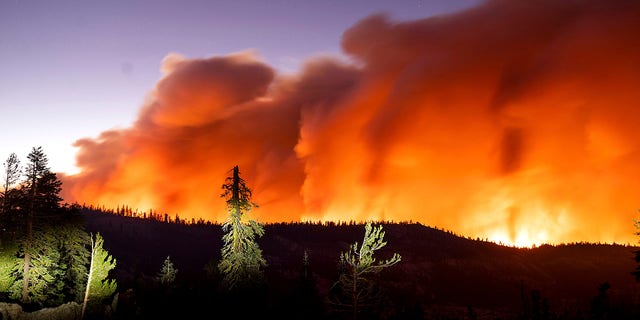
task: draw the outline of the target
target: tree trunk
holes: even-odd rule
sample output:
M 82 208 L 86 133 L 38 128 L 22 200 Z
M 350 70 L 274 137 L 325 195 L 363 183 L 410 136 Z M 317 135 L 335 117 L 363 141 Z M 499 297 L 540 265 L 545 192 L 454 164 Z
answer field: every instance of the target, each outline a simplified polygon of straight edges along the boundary
M 28 303 L 30 300 L 28 295 L 29 291 L 29 282 L 30 262 L 31 258 L 29 253 L 25 253 L 23 271 L 24 274 L 23 279 L 22 300 L 23 303 Z M 24 250 L 30 250 L 30 245 L 28 245 L 26 249 Z M 28 241 L 27 244 L 30 244 Z
M 35 171 L 32 178 L 30 206 L 27 218 L 27 233 L 25 243 L 25 254 L 23 272 L 23 278 L 22 301 L 23 303 L 27 303 L 30 301 L 29 296 L 29 282 L 30 262 L 31 258 L 30 254 L 32 243 L 32 228 L 34 216 L 34 212 L 36 193 L 36 187 L 37 179 Z
M 234 206 L 235 214 L 240 215 L 240 202 L 239 187 L 240 189 L 239 183 L 240 179 L 239 176 L 239 169 L 237 165 L 233 168 L 233 179 L 232 196 L 232 200 L 234 204 Z
M 355 266 L 353 269 L 353 284 L 352 288 L 353 302 L 353 320 L 357 320 L 358 302 L 357 281 L 357 270 Z
M 93 271 L 93 266 L 95 249 L 94 245 L 93 236 L 91 236 L 91 254 L 89 271 L 88 275 L 87 284 L 85 290 L 84 300 L 83 301 L 81 313 L 81 319 L 84 319 L 85 312 L 88 301 L 90 290 L 90 284 Z

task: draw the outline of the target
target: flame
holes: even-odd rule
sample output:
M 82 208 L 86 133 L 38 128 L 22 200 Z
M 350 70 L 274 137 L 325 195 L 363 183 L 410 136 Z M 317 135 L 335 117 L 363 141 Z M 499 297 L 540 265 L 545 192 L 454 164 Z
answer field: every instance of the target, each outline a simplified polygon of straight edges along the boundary
M 636 1 L 541 1 L 532 2 L 490 1 L 460 13 L 414 21 L 394 22 L 379 14 L 360 21 L 343 34 L 342 45 L 351 62 L 329 57 L 311 57 L 299 73 L 282 75 L 261 60 L 255 51 L 195 59 L 170 54 L 162 64 L 163 76 L 142 107 L 137 121 L 129 128 L 106 131 L 98 137 L 77 140 L 79 174 L 64 177 L 65 200 L 114 207 L 125 204 L 141 210 L 151 209 L 186 218 L 222 221 L 226 216 L 220 187 L 232 167 L 238 164 L 260 207 L 251 213 L 260 221 L 362 221 L 367 220 L 414 221 L 466 235 L 517 246 L 580 241 L 634 243 L 633 216 L 640 204 L 637 191 L 640 187 L 640 96 L 636 93 L 640 83 L 640 4 Z

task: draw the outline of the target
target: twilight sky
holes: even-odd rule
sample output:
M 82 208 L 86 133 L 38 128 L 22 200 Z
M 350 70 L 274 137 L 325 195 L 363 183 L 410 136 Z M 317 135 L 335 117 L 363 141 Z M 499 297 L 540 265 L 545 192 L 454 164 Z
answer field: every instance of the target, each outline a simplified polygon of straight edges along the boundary
M 633 220 L 639 210 L 640 158 L 640 2 L 633 0 L 603 1 L 599 0 L 379 1 L 206 1 L 39 2 L 0 0 L 0 135 L 0 158 L 16 152 L 23 160 L 32 146 L 43 145 L 53 170 L 61 173 L 64 201 L 162 212 L 188 219 L 224 220 L 227 216 L 218 188 L 232 167 L 238 165 L 260 207 L 251 212 L 259 221 L 342 220 L 416 221 L 462 234 L 522 246 L 551 242 L 589 241 L 635 243 Z
M 62 1 L 0 0 L 0 126 L 0 159 L 4 160 L 13 151 L 24 160 L 31 147 L 42 145 L 49 158 L 53 171 L 76 173 L 74 142 L 81 138 L 98 136 L 102 131 L 129 126 L 135 119 L 148 93 L 160 78 L 162 61 L 168 54 L 177 53 L 189 58 L 202 58 L 252 49 L 265 61 L 281 73 L 295 72 L 303 61 L 320 54 L 341 55 L 340 42 L 342 33 L 360 20 L 372 14 L 386 12 L 392 20 L 418 19 L 453 12 L 476 4 L 479 0 L 400 0 L 359 0 L 287 1 L 283 0 L 185 1 L 140 0 L 136 1 Z

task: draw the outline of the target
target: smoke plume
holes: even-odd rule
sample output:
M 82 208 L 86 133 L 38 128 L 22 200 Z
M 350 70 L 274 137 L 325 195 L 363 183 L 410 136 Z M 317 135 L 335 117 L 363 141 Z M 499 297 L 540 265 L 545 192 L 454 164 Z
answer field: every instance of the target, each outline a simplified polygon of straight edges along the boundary
M 313 220 L 368 220 L 415 221 L 452 230 L 460 234 L 520 245 L 547 242 L 593 241 L 635 243 L 632 220 L 640 206 L 640 28 L 640 1 L 513 1 L 497 0 L 454 14 L 404 22 L 391 21 L 386 15 L 374 15 L 359 22 L 343 33 L 342 47 L 350 62 L 330 57 L 310 57 L 300 73 L 283 76 L 250 51 L 199 59 L 169 55 L 162 64 L 163 76 L 140 110 L 139 117 L 131 127 L 103 132 L 99 137 L 77 140 L 79 174 L 64 178 L 65 200 L 115 207 L 124 204 L 143 210 L 153 209 L 182 217 L 222 221 L 226 218 L 220 187 L 232 167 L 237 164 L 260 207 L 250 214 L 262 222 Z

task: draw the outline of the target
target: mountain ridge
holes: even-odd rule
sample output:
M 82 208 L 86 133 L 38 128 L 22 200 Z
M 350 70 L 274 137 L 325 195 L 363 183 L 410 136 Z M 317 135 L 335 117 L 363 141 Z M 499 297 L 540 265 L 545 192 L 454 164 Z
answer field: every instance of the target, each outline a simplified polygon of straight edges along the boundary
M 509 247 L 486 241 L 469 239 L 417 223 L 382 223 L 387 245 L 376 253 L 377 259 L 387 259 L 394 251 L 402 255 L 402 262 L 380 273 L 380 281 L 392 296 L 405 302 L 419 304 L 429 310 L 451 308 L 461 311 L 472 307 L 481 310 L 500 310 L 512 314 L 526 309 L 533 291 L 537 291 L 555 313 L 588 312 L 589 304 L 598 293 L 597 288 L 604 283 L 610 284 L 609 297 L 612 305 L 622 308 L 632 308 L 637 305 L 640 287 L 631 274 L 635 267 L 634 252 L 640 247 L 616 244 L 579 243 L 522 248 Z M 160 269 L 163 260 L 169 255 L 183 277 L 202 278 L 206 264 L 217 263 L 220 257 L 222 231 L 220 225 L 208 223 L 202 224 L 171 223 L 84 210 L 85 227 L 88 232 L 100 232 L 105 239 L 105 248 L 119 261 L 114 274 L 122 290 L 132 286 L 136 279 L 153 277 Z M 310 265 L 320 296 L 326 296 L 330 287 L 337 278 L 339 252 L 346 251 L 353 242 L 361 242 L 364 232 L 364 224 L 265 223 L 265 235 L 257 240 L 266 260 L 265 275 L 282 295 L 296 281 L 302 262 L 302 255 L 307 251 Z

